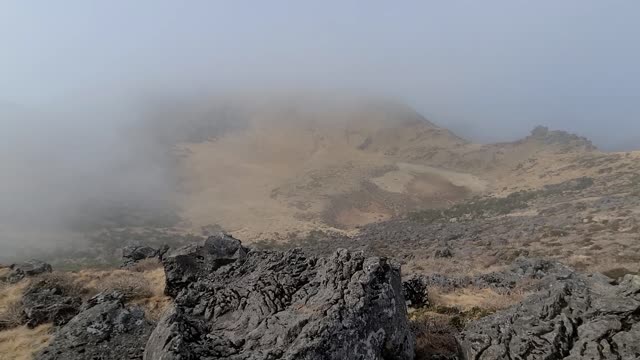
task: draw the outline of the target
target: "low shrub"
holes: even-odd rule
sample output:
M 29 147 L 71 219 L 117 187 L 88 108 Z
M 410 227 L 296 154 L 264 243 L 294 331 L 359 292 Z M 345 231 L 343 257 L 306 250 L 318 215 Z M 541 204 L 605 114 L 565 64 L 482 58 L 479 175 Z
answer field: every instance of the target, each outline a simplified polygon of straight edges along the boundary
M 99 291 L 108 291 L 115 290 L 121 292 L 127 300 L 146 298 L 153 296 L 153 292 L 149 282 L 141 273 L 127 272 L 121 272 L 105 278 L 98 286 Z

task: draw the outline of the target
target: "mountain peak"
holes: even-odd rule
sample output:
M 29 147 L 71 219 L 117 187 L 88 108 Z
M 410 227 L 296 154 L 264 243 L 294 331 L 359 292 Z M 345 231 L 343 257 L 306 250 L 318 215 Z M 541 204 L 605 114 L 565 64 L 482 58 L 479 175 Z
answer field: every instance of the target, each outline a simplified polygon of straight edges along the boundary
M 549 130 L 547 126 L 538 125 L 532 130 L 530 135 L 525 140 L 531 140 L 540 142 L 545 145 L 554 145 L 561 146 L 567 150 L 583 150 L 590 151 L 597 150 L 596 146 L 587 138 L 575 134 L 560 130 Z

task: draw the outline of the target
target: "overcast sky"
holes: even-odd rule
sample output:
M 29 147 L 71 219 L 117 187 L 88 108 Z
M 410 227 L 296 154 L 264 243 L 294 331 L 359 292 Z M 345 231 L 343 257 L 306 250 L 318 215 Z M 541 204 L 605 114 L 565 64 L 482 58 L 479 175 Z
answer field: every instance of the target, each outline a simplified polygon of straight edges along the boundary
M 273 1 L 60 0 L 56 1 L 2 0 L 0 4 L 0 101 L 31 107 L 72 107 L 85 102 L 99 102 L 154 89 L 196 91 L 200 89 L 337 89 L 369 92 L 402 99 L 434 121 L 478 141 L 507 140 L 526 135 L 535 124 L 543 124 L 592 137 L 600 146 L 615 147 L 635 140 L 640 141 L 640 0 L 460 1 Z

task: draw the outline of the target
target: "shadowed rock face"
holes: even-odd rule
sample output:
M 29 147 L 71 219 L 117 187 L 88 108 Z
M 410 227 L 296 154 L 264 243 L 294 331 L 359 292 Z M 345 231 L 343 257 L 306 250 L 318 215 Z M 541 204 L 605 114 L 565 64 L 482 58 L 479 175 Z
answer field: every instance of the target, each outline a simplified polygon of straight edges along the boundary
M 242 247 L 239 241 L 228 236 L 220 235 L 208 239 L 203 246 L 189 246 L 170 253 L 163 259 L 167 276 L 167 293 L 175 298 L 175 308 L 160 321 L 146 346 L 145 359 L 154 360 L 211 358 L 226 359 L 414 359 L 414 338 L 407 324 L 405 303 L 402 293 L 399 267 L 382 258 L 365 258 L 362 254 L 339 250 L 328 259 L 307 257 L 297 250 L 284 252 L 250 251 Z
M 461 343 L 466 359 L 486 360 L 491 359 L 612 359 L 623 360 L 640 358 L 640 346 L 637 341 L 640 337 L 640 277 L 628 275 L 620 285 L 612 285 L 607 278 L 598 275 L 586 276 L 571 272 L 556 276 L 553 282 L 549 280 L 547 288 L 514 307 L 475 322 L 461 334 Z

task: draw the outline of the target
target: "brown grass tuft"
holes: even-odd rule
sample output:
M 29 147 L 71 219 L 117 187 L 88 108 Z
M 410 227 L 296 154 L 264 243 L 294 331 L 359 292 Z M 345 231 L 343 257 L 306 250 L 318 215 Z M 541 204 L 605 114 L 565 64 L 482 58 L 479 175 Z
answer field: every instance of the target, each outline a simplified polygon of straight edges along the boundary
M 101 291 L 105 291 L 116 290 L 122 293 L 127 300 L 132 300 L 153 297 L 153 291 L 148 279 L 144 277 L 141 273 L 137 273 L 124 271 L 115 271 L 112 275 L 107 277 L 100 283 L 99 283 L 97 288 Z
M 22 303 L 18 302 L 13 302 L 6 305 L 3 310 L 0 314 L 0 330 L 9 329 L 22 325 L 24 320 Z
M 39 282 L 38 280 L 43 281 L 50 285 L 58 287 L 63 292 L 65 296 L 77 296 L 81 297 L 87 293 L 87 289 L 85 289 L 83 285 L 74 277 L 72 273 L 62 272 L 55 272 L 47 273 L 43 274 L 37 277 L 32 286 L 36 286 Z
M 11 272 L 10 268 L 4 266 L 0 266 L 0 279 L 1 279 L 5 277 Z
M 499 293 L 489 288 L 480 288 L 470 287 L 458 289 L 451 291 L 446 291 L 435 287 L 429 289 L 429 297 L 433 304 L 442 306 L 459 308 L 465 312 L 474 308 L 487 309 L 493 311 L 504 309 L 520 302 L 526 297 L 526 293 L 522 291 L 514 290 L 506 294 Z
M 143 272 L 152 271 L 157 269 L 162 268 L 162 264 L 160 260 L 156 258 L 147 258 L 149 259 L 144 259 L 128 267 L 129 270 L 136 272 Z
M 24 280 L 15 284 L 1 283 L 0 281 L 0 329 L 6 329 L 21 325 L 22 319 L 22 312 L 21 299 L 25 290 L 30 283 L 30 280 Z
M 147 281 L 152 294 L 150 297 L 136 300 L 133 301 L 133 303 L 140 305 L 144 308 L 148 319 L 155 321 L 159 320 L 163 313 L 167 310 L 171 303 L 171 298 L 165 295 L 164 296 L 165 280 L 164 268 L 157 268 L 150 271 L 146 271 L 142 274 Z
M 119 269 L 110 271 L 102 270 L 83 270 L 72 274 L 76 283 L 83 284 L 84 290 L 87 296 L 92 296 L 102 291 L 117 290 L 123 292 L 127 301 L 143 306 L 150 320 L 157 320 L 162 314 L 171 302 L 171 298 L 164 296 L 165 278 L 164 268 L 156 265 L 153 269 L 140 272 Z
M 25 360 L 31 360 L 35 354 L 43 349 L 47 346 L 52 337 L 51 332 L 52 324 L 46 324 L 30 329 L 25 326 L 18 327 L 10 330 L 0 331 L 0 359 Z

